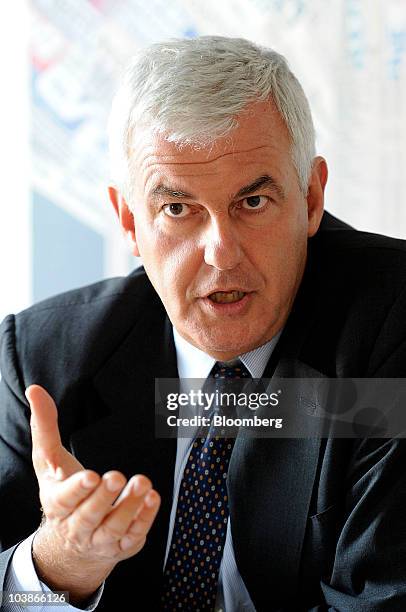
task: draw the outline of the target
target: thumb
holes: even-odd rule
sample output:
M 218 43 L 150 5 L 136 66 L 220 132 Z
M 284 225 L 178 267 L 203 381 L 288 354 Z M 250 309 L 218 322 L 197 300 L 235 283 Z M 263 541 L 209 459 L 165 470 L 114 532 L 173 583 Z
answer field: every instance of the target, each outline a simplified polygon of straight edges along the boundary
M 61 453 L 63 449 L 57 422 L 58 417 L 56 405 L 53 399 L 44 388 L 38 385 L 31 385 L 26 389 L 25 394 L 30 405 L 31 413 L 31 421 L 30 421 L 32 441 L 32 449 L 34 466 L 37 476 L 50 469 L 54 472 L 56 471 Z

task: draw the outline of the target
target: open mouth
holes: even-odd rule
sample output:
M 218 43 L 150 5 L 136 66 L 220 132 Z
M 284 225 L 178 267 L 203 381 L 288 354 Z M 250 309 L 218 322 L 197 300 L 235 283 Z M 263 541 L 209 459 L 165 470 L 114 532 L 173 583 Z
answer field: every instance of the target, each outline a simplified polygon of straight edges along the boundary
M 212 301 L 219 304 L 225 304 L 237 302 L 241 300 L 246 294 L 246 293 L 239 291 L 233 291 L 227 292 L 219 291 L 209 295 L 208 298 Z

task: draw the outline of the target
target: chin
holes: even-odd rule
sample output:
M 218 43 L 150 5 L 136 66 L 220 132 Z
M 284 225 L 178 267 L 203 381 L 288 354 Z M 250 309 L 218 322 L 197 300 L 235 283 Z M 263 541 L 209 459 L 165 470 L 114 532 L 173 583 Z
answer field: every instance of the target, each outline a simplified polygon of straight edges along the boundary
M 231 358 L 249 351 L 265 342 L 260 334 L 248 334 L 241 329 L 224 331 L 208 330 L 208 332 L 199 334 L 199 344 L 202 350 L 207 353 L 227 354 Z

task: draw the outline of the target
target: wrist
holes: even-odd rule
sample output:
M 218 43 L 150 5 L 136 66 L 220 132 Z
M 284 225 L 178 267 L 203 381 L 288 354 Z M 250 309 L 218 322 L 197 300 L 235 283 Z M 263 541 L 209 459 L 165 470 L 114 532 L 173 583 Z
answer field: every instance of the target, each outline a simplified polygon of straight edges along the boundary
M 82 604 L 94 594 L 111 572 L 116 564 L 103 564 L 97 563 L 71 551 L 67 551 L 46 528 L 43 524 L 35 534 L 32 544 L 32 557 L 34 566 L 39 579 L 52 591 L 67 591 L 69 595 L 69 600 L 72 605 Z

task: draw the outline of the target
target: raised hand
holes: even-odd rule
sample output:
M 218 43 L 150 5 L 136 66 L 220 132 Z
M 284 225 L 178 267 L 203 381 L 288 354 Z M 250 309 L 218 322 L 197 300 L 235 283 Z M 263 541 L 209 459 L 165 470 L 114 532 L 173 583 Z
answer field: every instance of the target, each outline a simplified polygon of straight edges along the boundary
M 85 469 L 79 461 L 63 447 L 57 423 L 57 409 L 51 396 L 40 386 L 32 385 L 25 391 L 31 410 L 32 455 L 35 472 L 38 480 L 42 507 L 45 518 L 33 541 L 33 557 L 39 577 L 52 589 L 70 591 L 71 602 L 80 602 L 93 593 L 108 575 L 119 561 L 130 557 L 139 552 L 143 546 L 159 508 L 160 498 L 148 478 L 142 475 L 136 475 L 127 480 L 123 474 L 117 471 L 106 472 L 102 477 L 93 471 Z

